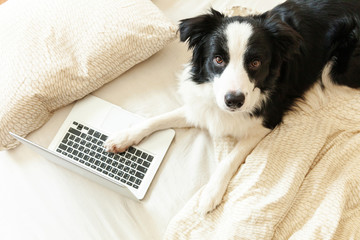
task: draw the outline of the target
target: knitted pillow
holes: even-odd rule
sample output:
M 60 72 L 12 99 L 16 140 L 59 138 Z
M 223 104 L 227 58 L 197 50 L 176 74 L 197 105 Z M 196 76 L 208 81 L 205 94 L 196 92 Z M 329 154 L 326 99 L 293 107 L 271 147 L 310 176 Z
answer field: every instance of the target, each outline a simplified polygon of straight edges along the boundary
M 0 6 L 0 140 L 0 150 L 12 148 L 18 145 L 7 132 L 11 131 L 23 136 L 40 127 L 49 119 L 51 112 L 84 96 L 112 80 L 136 64 L 144 60 L 165 46 L 176 35 L 176 28 L 150 0 L 51 0 L 34 0 L 30 1 L 10 0 Z

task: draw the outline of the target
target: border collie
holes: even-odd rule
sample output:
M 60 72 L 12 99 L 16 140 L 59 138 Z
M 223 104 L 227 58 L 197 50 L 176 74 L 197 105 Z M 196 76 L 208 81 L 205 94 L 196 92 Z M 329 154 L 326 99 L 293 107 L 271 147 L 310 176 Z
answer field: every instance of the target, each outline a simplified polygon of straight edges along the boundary
M 132 145 L 137 144 L 145 137 L 155 131 L 168 128 L 196 127 L 207 129 L 212 136 L 232 136 L 239 141 L 231 152 L 219 165 L 200 195 L 198 210 L 202 216 L 213 210 L 221 201 L 230 180 L 241 164 L 261 139 L 282 122 L 284 114 L 295 109 L 296 101 L 303 99 L 306 92 L 315 84 L 320 84 L 322 89 L 336 85 L 341 85 L 353 88 L 360 88 L 360 2 L 356 0 L 289 0 L 262 14 L 257 15 L 228 17 L 212 9 L 209 13 L 192 18 L 181 20 L 179 28 L 180 40 L 187 43 L 192 53 L 192 59 L 185 67 L 180 78 L 179 92 L 183 99 L 184 104 L 181 108 L 148 120 L 119 133 L 108 139 L 104 146 L 110 152 L 122 152 Z M 324 84 L 324 78 L 329 79 L 332 85 Z

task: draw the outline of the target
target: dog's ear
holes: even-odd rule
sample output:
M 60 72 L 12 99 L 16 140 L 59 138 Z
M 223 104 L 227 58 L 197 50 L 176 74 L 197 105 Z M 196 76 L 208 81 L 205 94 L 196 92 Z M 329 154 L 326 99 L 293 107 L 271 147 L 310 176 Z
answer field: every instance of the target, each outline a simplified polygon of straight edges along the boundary
M 200 41 L 204 39 L 206 35 L 212 32 L 221 22 L 224 17 L 224 15 L 217 11 L 211 8 L 210 13 L 191 18 L 181 20 L 179 25 L 180 39 L 183 42 L 187 41 L 189 48 L 194 48 Z
M 277 51 L 279 52 L 284 60 L 290 60 L 294 54 L 299 53 L 301 43 L 303 39 L 302 39 L 301 35 L 290 26 L 286 23 L 280 19 L 276 17 L 267 17 L 264 22 L 265 29 L 269 32 Z

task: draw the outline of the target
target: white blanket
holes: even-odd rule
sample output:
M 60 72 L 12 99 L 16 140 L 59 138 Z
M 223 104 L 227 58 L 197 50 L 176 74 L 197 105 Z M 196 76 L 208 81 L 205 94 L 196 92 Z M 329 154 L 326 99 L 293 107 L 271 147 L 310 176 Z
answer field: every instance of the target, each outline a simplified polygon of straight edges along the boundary
M 204 217 L 200 217 L 196 210 L 201 190 L 192 198 L 177 216 L 173 219 L 168 228 L 165 239 L 300 239 L 360 239 L 360 102 L 360 91 L 350 89 L 346 87 L 337 87 L 329 89 L 322 96 L 320 86 L 316 85 L 307 95 L 305 102 L 299 102 L 299 108 L 285 117 L 284 122 L 261 141 L 249 156 L 231 181 L 222 203 L 217 209 Z M 234 143 L 226 139 L 216 143 L 218 153 L 225 154 Z

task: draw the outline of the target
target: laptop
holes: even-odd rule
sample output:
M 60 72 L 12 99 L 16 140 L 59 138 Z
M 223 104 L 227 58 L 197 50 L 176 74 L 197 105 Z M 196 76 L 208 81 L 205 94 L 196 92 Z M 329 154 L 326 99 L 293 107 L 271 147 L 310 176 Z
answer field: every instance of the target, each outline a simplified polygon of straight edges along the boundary
M 53 162 L 99 183 L 129 198 L 136 200 L 142 200 L 146 193 L 169 147 L 174 137 L 175 133 L 174 129 L 169 129 L 156 132 L 142 141 L 138 145 L 130 147 L 126 152 L 114 154 L 106 152 L 103 143 L 110 135 L 133 124 L 144 120 L 143 118 L 125 110 L 118 106 L 110 103 L 92 95 L 89 95 L 76 103 L 57 133 L 48 148 L 43 147 L 13 133 L 9 133 L 22 143 L 28 146 L 37 152 L 45 158 Z

